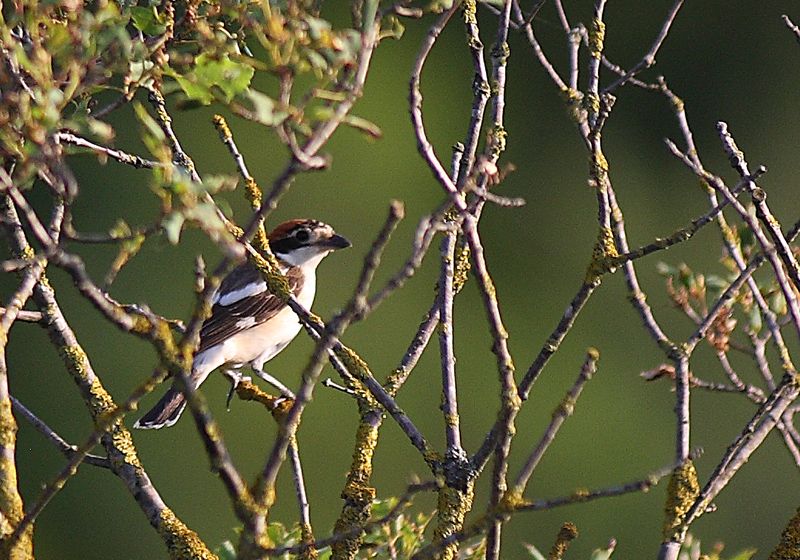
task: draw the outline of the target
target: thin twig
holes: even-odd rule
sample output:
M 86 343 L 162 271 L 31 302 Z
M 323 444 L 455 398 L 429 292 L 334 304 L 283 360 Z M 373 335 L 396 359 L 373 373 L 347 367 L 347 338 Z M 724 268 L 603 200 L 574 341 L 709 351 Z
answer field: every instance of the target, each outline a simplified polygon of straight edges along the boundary
M 551 420 L 541 438 L 525 462 L 514 483 L 514 491 L 518 496 L 522 495 L 536 467 L 557 434 L 560 428 L 569 416 L 573 413 L 575 405 L 585 385 L 592 377 L 596 371 L 597 362 L 600 354 L 593 348 L 588 350 L 585 360 L 578 377 L 562 401 L 553 413 Z
M 69 144 L 78 147 L 86 148 L 96 153 L 102 154 L 121 163 L 131 166 L 138 169 L 151 169 L 163 167 L 162 163 L 146 159 L 120 150 L 104 147 L 84 138 L 67 131 L 60 131 L 55 134 L 54 138 L 57 143 Z
M 436 233 L 444 227 L 440 222 L 443 211 L 439 210 L 432 215 L 422 218 L 416 230 L 410 255 L 395 274 L 387 281 L 384 287 L 374 293 L 365 303 L 363 311 L 359 313 L 358 319 L 362 319 L 396 291 L 404 286 L 406 281 L 414 275 L 421 265 L 424 257 L 428 251 Z
M 786 26 L 795 36 L 796 40 L 800 43 L 800 27 L 793 23 L 789 16 L 784 14 L 782 17 Z
M 27 322 L 37 323 L 41 322 L 43 317 L 41 313 L 37 311 L 20 310 L 16 312 L 16 320 Z M 4 307 L 0 307 L 0 315 L 4 315 L 10 310 Z
M 300 459 L 299 451 L 296 438 L 289 443 L 288 452 L 290 458 L 295 486 L 295 490 L 298 502 L 300 522 L 302 528 L 309 533 L 309 537 L 313 542 L 313 534 L 311 528 L 310 507 L 306 491 L 302 467 Z
M 521 27 L 540 64 L 548 74 L 560 92 L 565 92 L 569 89 L 567 85 L 552 65 L 542 49 L 533 31 L 533 28 L 530 22 L 526 22 L 525 18 L 517 0 L 513 0 L 514 19 L 515 23 Z M 565 32 L 570 29 L 567 22 Z M 556 6 L 560 6 L 560 1 L 558 1 Z
M 454 294 L 453 283 L 456 240 L 456 232 L 448 232 L 443 238 L 441 244 L 441 266 L 438 287 L 439 315 L 440 319 L 439 336 L 443 399 L 441 409 L 444 415 L 447 452 L 446 457 L 466 458 L 466 455 L 461 442 L 460 423 L 458 409 L 458 399 L 457 395 L 454 346 L 453 303 Z
M 24 418 L 38 431 L 43 435 L 63 454 L 69 458 L 76 454 L 78 447 L 68 443 L 56 432 L 12 395 L 10 398 L 14 409 L 18 414 Z M 108 469 L 110 465 L 108 458 L 91 454 L 87 454 L 82 457 L 82 462 L 95 466 Z
M 658 35 L 648 51 L 637 64 L 617 80 L 603 90 L 603 94 L 612 93 L 619 87 L 624 84 L 643 70 L 649 68 L 655 64 L 655 57 L 669 33 L 671 27 L 683 3 L 683 0 L 676 0 L 667 15 L 660 31 Z

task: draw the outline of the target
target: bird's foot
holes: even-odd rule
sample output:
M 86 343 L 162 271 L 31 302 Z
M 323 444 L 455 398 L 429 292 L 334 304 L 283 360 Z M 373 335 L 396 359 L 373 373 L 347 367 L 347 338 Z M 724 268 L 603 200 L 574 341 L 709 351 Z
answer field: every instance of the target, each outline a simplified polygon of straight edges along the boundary
M 351 396 L 356 396 L 356 392 L 349 388 L 339 384 L 335 382 L 330 378 L 326 378 L 322 383 L 322 385 L 328 388 L 331 388 Z
M 227 411 L 230 411 L 230 405 L 234 394 L 239 384 L 243 381 L 250 381 L 250 378 L 242 375 L 240 371 L 236 370 L 225 370 L 223 373 L 229 380 L 231 382 L 231 386 L 228 392 L 226 399 L 226 407 Z
M 284 398 L 295 400 L 296 396 L 289 388 L 283 384 L 276 378 L 263 370 L 253 367 L 254 373 L 263 380 L 278 390 Z

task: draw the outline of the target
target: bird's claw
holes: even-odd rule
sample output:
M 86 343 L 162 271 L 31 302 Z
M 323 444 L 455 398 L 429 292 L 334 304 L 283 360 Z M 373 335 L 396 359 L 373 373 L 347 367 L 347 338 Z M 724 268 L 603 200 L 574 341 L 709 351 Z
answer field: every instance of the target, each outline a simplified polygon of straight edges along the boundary
M 234 394 L 239 384 L 243 381 L 250 381 L 250 377 L 242 376 L 240 372 L 235 370 L 228 370 L 223 373 L 230 381 L 231 385 L 226 398 L 226 409 L 229 413 L 230 409 L 230 405 Z

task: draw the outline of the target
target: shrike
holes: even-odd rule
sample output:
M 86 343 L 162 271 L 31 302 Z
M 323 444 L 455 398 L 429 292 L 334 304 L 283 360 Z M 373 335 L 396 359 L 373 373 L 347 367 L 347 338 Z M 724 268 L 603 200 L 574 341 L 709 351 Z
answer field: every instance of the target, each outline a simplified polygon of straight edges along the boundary
M 213 298 L 211 316 L 205 320 L 201 328 L 199 347 L 195 355 L 189 381 L 195 389 L 199 387 L 212 371 L 224 365 L 237 369 L 249 364 L 258 375 L 265 376 L 263 365 L 287 346 L 300 331 L 301 325 L 297 316 L 284 302 L 270 292 L 262 276 L 252 264 L 247 262 L 236 267 L 225 277 Z M 311 308 L 316 290 L 316 269 L 321 260 L 331 252 L 351 245 L 347 239 L 339 235 L 328 225 L 315 220 L 295 219 L 278 225 L 268 236 L 271 249 L 274 253 L 296 299 L 306 309 Z M 156 429 L 175 424 L 186 406 L 184 394 L 174 384 L 156 404 L 133 425 L 137 429 Z

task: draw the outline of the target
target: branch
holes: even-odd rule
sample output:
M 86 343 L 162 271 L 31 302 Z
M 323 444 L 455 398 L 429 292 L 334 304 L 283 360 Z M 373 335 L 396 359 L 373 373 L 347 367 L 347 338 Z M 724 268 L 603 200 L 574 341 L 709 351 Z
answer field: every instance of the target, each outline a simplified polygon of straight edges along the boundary
M 151 169 L 163 167 L 160 162 L 149 160 L 123 151 L 105 147 L 92 142 L 84 138 L 67 131 L 59 131 L 54 136 L 55 143 L 67 144 L 88 149 L 96 153 L 101 154 L 121 163 L 131 166 L 138 169 Z
M 795 36 L 796 40 L 800 43 L 800 27 L 793 23 L 789 16 L 784 14 L 782 17 L 786 26 Z
M 637 64 L 617 80 L 603 90 L 603 94 L 612 93 L 619 87 L 625 84 L 643 70 L 649 68 L 655 64 L 655 56 L 665 40 L 676 17 L 678 12 L 683 4 L 683 0 L 676 0 L 667 15 L 660 31 L 654 42 L 649 50 Z
M 24 418 L 38 431 L 43 435 L 64 455 L 68 458 L 72 458 L 76 454 L 78 450 L 77 446 L 69 444 L 42 420 L 26 407 L 17 399 L 12 396 L 10 398 L 15 411 Z M 108 469 L 111 468 L 108 458 L 90 454 L 87 454 L 81 458 L 82 462 L 95 466 Z
M 578 377 L 562 401 L 553 413 L 551 420 L 541 438 L 527 459 L 515 481 L 512 491 L 516 496 L 522 496 L 530 478 L 538 464 L 557 434 L 560 428 L 569 416 L 573 414 L 575 405 L 582 392 L 584 386 L 593 376 L 596 370 L 599 353 L 595 348 L 589 348 L 585 360 Z
M 454 545 L 467 540 L 484 532 L 489 525 L 497 518 L 506 517 L 515 512 L 552 510 L 559 507 L 592 501 L 599 499 L 620 496 L 635 492 L 647 492 L 664 478 L 673 472 L 675 465 L 673 464 L 653 472 L 641 479 L 624 484 L 596 490 L 580 489 L 569 495 L 550 499 L 542 499 L 530 501 L 516 501 L 512 500 L 504 501 L 498 509 L 485 515 L 463 530 L 452 535 L 447 539 L 439 543 L 431 544 L 418 551 L 412 556 L 412 560 L 423 560 L 435 557 L 444 546 Z

